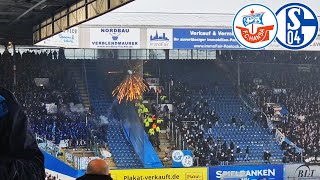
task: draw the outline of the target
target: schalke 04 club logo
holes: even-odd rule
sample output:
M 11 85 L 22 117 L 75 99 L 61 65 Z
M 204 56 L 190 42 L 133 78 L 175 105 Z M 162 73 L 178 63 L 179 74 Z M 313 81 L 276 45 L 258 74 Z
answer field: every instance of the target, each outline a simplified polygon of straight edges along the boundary
M 276 12 L 277 18 L 279 22 L 279 28 L 277 36 L 277 42 L 284 47 L 289 49 L 296 50 L 304 48 L 311 44 L 317 36 L 318 32 L 318 22 L 317 17 L 313 11 L 307 6 L 303 4 L 299 3 L 291 3 L 283 6 Z
M 234 18 L 233 23 L 233 31 L 234 35 L 239 43 L 245 47 L 249 49 L 261 49 L 269 45 L 276 37 L 278 29 L 278 24 L 277 19 L 274 13 L 267 7 L 263 5 L 259 4 L 251 4 L 246 6 L 239 10 L 239 11 Z

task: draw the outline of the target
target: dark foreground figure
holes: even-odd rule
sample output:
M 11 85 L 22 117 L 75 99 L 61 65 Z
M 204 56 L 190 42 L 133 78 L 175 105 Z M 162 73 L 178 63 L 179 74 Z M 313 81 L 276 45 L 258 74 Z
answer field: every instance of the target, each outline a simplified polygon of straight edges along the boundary
M 0 180 L 45 180 L 44 159 L 43 155 L 37 145 L 36 140 L 31 131 L 28 125 L 28 121 L 25 114 L 22 109 L 21 105 L 17 101 L 13 94 L 7 90 L 0 87 Z

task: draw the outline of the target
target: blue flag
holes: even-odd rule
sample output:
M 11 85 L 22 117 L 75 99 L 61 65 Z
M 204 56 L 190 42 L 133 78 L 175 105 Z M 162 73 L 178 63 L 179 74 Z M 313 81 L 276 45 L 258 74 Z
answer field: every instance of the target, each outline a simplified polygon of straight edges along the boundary
M 55 133 L 56 126 L 56 122 L 55 121 L 53 122 L 52 133 Z
M 243 16 L 243 24 L 246 26 L 253 24 L 262 24 L 263 26 L 262 16 L 263 18 L 264 13 L 257 13 L 255 14 L 254 14 Z

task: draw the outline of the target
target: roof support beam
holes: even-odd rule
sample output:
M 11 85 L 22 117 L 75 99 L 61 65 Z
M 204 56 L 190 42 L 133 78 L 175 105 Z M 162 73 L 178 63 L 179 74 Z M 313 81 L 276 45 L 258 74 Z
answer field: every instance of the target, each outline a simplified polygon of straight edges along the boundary
M 8 25 L 11 25 L 16 22 L 18 21 L 27 14 L 40 5 L 47 1 L 48 0 L 42 0 L 36 4 L 35 5 L 31 7 L 19 16 Z
M 55 18 L 50 18 L 54 20 L 48 22 L 45 20 L 38 24 L 34 26 L 33 31 L 34 37 L 33 41 L 36 43 L 48 38 L 65 30 L 78 25 L 99 16 L 109 12 L 135 0 L 95 0 L 91 1 L 85 0 L 80 0 L 75 3 L 60 11 L 55 13 L 57 14 L 51 15 Z M 105 7 L 99 9 L 99 13 L 97 10 L 98 4 L 101 4 Z M 59 27 L 59 29 L 53 29 L 53 27 Z M 89 5 L 90 7 L 90 17 L 89 14 Z

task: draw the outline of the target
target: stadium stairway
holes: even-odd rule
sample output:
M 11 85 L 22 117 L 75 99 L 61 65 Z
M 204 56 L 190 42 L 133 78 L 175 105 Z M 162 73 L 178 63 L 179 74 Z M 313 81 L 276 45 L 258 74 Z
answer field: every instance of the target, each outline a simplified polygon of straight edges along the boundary
M 112 102 L 113 100 L 110 95 L 107 94 L 106 82 L 104 72 L 106 68 L 96 62 L 91 62 L 86 64 L 87 79 L 89 94 L 91 105 L 95 118 L 101 118 L 101 116 L 106 117 L 108 121 L 107 130 L 105 137 L 111 153 L 118 169 L 135 168 L 142 168 L 143 166 L 141 162 L 135 152 L 132 146 L 128 141 L 125 136 L 122 128 L 118 118 L 113 115 L 112 111 Z
M 241 164 L 252 163 L 263 163 L 263 152 L 267 151 L 271 152 L 272 156 L 271 161 L 274 163 L 280 163 L 282 160 L 282 152 L 279 146 L 269 133 L 267 129 L 262 127 L 259 123 L 253 121 L 253 113 L 244 103 L 237 94 L 235 88 L 231 85 L 227 83 L 219 85 L 218 89 L 210 95 L 203 97 L 208 100 L 210 106 L 214 108 L 218 114 L 220 118 L 217 126 L 213 127 L 213 133 L 211 134 L 206 133 L 207 136 L 211 136 L 217 139 L 221 136 L 227 143 L 228 148 L 231 140 L 235 143 L 235 147 L 239 146 L 241 149 L 241 153 L 244 154 L 245 152 L 245 148 L 249 145 L 249 157 L 250 161 L 248 162 L 244 161 L 242 157 L 237 163 Z M 245 129 L 240 130 L 239 122 L 240 118 L 245 124 Z M 233 115 L 237 120 L 237 123 L 234 127 L 230 121 Z
M 84 70 L 82 64 L 82 62 L 75 62 L 73 61 L 69 63 L 68 66 L 69 71 L 71 72 L 73 76 L 72 76 L 74 81 L 75 81 L 76 86 L 81 98 L 82 102 L 83 103 L 85 108 L 88 110 L 90 109 L 90 101 L 89 96 L 85 82 Z
M 174 145 L 175 147 L 174 143 L 167 139 L 166 133 L 165 131 L 161 131 L 160 135 L 159 133 L 160 147 L 161 151 L 157 151 L 157 153 L 160 159 L 165 167 L 171 167 L 172 165 L 172 160 L 170 156 L 170 160 L 166 161 L 164 160 L 165 156 L 165 149 L 168 147 L 170 147 L 170 150 Z

